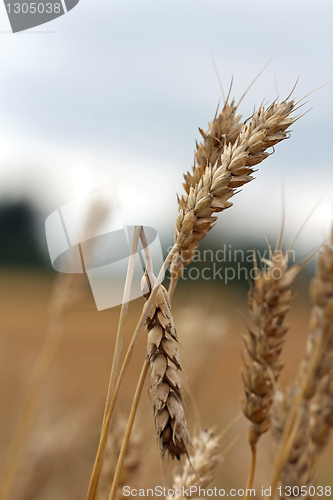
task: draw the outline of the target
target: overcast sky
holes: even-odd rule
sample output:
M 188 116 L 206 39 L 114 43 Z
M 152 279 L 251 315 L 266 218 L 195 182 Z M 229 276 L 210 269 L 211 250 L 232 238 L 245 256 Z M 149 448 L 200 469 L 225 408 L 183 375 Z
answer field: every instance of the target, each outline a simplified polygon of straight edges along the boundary
M 22 33 L 11 34 L 3 2 L 0 6 L 1 124 L 0 146 L 1 198 L 29 197 L 48 213 L 75 199 L 76 195 L 91 186 L 112 187 L 119 204 L 133 222 L 146 224 L 172 235 L 172 227 L 177 213 L 176 192 L 181 193 L 182 174 L 191 167 L 199 126 L 205 129 L 214 115 L 221 93 L 212 62 L 212 53 L 226 92 L 234 74 L 232 94 L 238 100 L 249 84 L 268 61 L 274 58 L 241 103 L 240 111 L 246 119 L 262 101 L 269 103 L 276 98 L 277 89 L 282 98 L 288 95 L 299 75 L 299 82 L 293 95 L 298 98 L 333 80 L 332 44 L 333 6 L 332 1 L 270 0 L 253 1 L 167 0 L 142 1 L 82 0 L 73 10 L 52 22 Z M 304 108 L 312 110 L 294 124 L 291 138 L 277 146 L 274 154 L 259 166 L 255 181 L 246 186 L 234 199 L 235 206 L 221 215 L 220 230 L 224 227 L 240 235 L 268 232 L 273 239 L 277 233 L 281 214 L 281 184 L 286 186 L 287 233 L 294 235 L 310 210 L 323 193 L 327 193 L 302 236 L 309 248 L 322 240 L 332 221 L 333 192 L 332 139 L 332 83 L 313 93 Z

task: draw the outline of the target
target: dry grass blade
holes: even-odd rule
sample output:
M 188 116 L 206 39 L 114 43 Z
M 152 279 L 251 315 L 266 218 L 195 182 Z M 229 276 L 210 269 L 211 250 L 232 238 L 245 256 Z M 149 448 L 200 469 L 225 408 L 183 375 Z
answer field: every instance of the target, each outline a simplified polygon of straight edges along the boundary
M 171 311 L 171 306 L 168 293 L 164 287 L 160 285 L 154 301 L 154 306 L 147 318 L 146 324 L 148 335 L 148 357 L 150 368 L 149 392 L 153 403 L 156 433 L 160 444 L 162 458 L 166 451 L 173 458 L 179 459 L 183 455 L 188 455 L 187 445 L 189 441 L 189 435 L 185 418 L 181 383 L 177 371 L 182 369 L 176 345 L 177 341 L 177 336 Z M 145 273 L 142 282 L 143 295 L 147 300 L 155 283 L 150 281 L 153 277 Z
M 219 437 L 215 436 L 213 430 L 207 429 L 200 432 L 193 440 L 193 451 L 190 455 L 189 460 L 184 463 L 183 471 L 182 475 L 175 475 L 172 488 L 176 493 L 175 497 L 165 497 L 169 500 L 173 498 L 190 498 L 192 495 L 189 489 L 190 487 L 195 488 L 203 488 L 210 484 L 214 477 L 213 475 L 215 467 L 223 460 L 220 447 Z M 181 494 L 177 494 L 177 490 L 181 492 Z
M 175 234 L 175 241 L 181 244 L 181 251 L 175 256 L 171 268 L 171 278 L 175 281 L 182 276 L 184 266 L 189 264 L 193 258 L 199 242 L 203 239 L 218 219 L 213 214 L 225 210 L 233 205 L 229 200 L 237 192 L 236 190 L 253 179 L 254 166 L 262 162 L 269 154 L 267 150 L 288 137 L 288 129 L 297 118 L 290 115 L 296 108 L 293 100 L 289 101 L 285 100 L 281 103 L 275 102 L 266 109 L 262 106 L 243 127 L 234 143 L 226 143 L 216 156 L 212 156 L 212 162 L 206 163 L 204 172 L 200 167 L 196 176 L 195 170 L 191 178 L 187 177 L 186 188 L 188 192 L 179 199 L 179 211 L 176 223 Z

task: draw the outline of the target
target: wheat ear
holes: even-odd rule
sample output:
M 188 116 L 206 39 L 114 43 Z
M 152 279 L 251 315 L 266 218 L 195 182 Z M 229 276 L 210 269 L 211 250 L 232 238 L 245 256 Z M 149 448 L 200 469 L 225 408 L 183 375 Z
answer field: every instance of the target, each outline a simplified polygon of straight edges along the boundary
M 310 323 L 306 352 L 300 368 L 294 391 L 294 399 L 285 422 L 279 445 L 275 468 L 271 484 L 274 489 L 284 469 L 294 445 L 294 440 L 297 435 L 301 420 L 300 412 L 305 405 L 310 406 L 311 400 L 318 390 L 319 385 L 325 375 L 331 371 L 333 366 L 333 246 L 332 239 L 325 244 L 318 260 L 317 273 L 311 284 L 310 289 L 313 303 L 311 308 Z
M 266 150 L 280 142 L 288 137 L 288 128 L 295 122 L 296 117 L 290 115 L 295 109 L 295 102 L 286 100 L 280 103 L 275 102 L 265 110 L 262 105 L 245 125 L 234 143 L 226 144 L 214 163 L 208 163 L 202 175 L 192 176 L 197 182 L 194 186 L 191 178 L 185 183 L 188 193 L 179 199 L 179 212 L 177 218 L 175 232 L 175 243 L 182 241 L 180 250 L 173 260 L 171 269 L 172 289 L 175 283 L 182 275 L 184 266 L 189 264 L 193 258 L 199 242 L 203 239 L 218 219 L 212 215 L 233 206 L 229 199 L 236 193 L 238 188 L 253 180 L 254 166 L 262 162 L 269 154 Z
M 237 113 L 237 107 L 234 101 L 233 100 L 230 104 L 226 101 L 220 113 L 215 115 L 214 119 L 208 126 L 208 131 L 206 132 L 199 128 L 199 131 L 203 138 L 203 142 L 196 145 L 196 149 L 194 161 L 194 165 L 192 168 L 192 175 L 189 171 L 184 176 L 184 180 L 183 187 L 188 195 L 191 187 L 195 187 L 198 183 L 203 175 L 207 166 L 215 164 L 226 145 L 234 144 L 244 124 L 240 122 L 242 116 Z
M 314 395 L 321 380 L 333 367 L 333 239 L 333 232 L 330 239 L 324 246 L 318 260 L 317 270 L 317 274 L 312 281 L 310 289 L 313 304 L 310 317 L 310 326 L 305 357 L 301 369 L 300 380 L 309 369 L 310 361 L 315 351 L 318 350 L 318 358 L 314 367 L 312 375 L 309 379 L 304 394 L 305 399 L 309 399 Z
M 315 458 L 324 448 L 327 445 L 333 425 L 333 371 L 326 375 L 319 386 L 314 400 L 311 404 L 310 411 L 311 411 L 310 416 L 311 432 L 313 447 L 313 454 Z
M 309 421 L 309 408 L 307 402 L 303 401 L 300 406 L 297 417 L 297 427 L 293 436 L 293 442 L 288 454 L 288 457 L 281 472 L 280 478 L 281 482 L 281 499 L 290 498 L 285 495 L 289 493 L 286 487 L 291 487 L 291 492 L 295 491 L 293 487 L 297 487 L 300 493 L 302 485 L 308 487 L 312 484 L 312 448 L 311 435 Z M 276 441 L 280 442 L 288 415 L 293 402 L 294 395 L 293 391 L 284 392 L 277 390 L 274 397 L 273 410 L 271 414 L 272 422 L 272 432 Z M 305 498 L 311 498 L 307 494 Z M 299 496 L 291 494 L 292 497 Z
M 118 456 L 120 452 L 122 441 L 122 437 L 125 431 L 127 422 L 124 416 L 121 416 L 115 421 L 106 446 L 104 465 L 101 477 L 101 483 L 100 500 L 108 500 L 113 477 L 115 472 Z M 122 497 L 120 488 L 123 486 L 128 485 L 142 464 L 143 456 L 143 439 L 142 435 L 139 431 L 138 427 L 134 425 L 131 436 L 124 460 L 119 480 L 116 498 Z
M 245 396 L 242 402 L 242 408 L 245 416 L 250 420 L 249 441 L 251 446 L 256 444 L 261 435 L 268 430 L 270 423 L 269 411 L 272 403 L 276 384 L 283 366 L 280 356 L 288 329 L 284 322 L 285 317 L 289 310 L 292 298 L 292 291 L 290 287 L 300 269 L 298 265 L 288 266 L 290 254 L 281 250 L 276 250 L 269 259 L 263 260 L 267 267 L 257 274 L 248 296 L 250 315 L 253 326 L 249 325 L 244 338 L 247 357 L 244 361 L 244 366 L 241 371 L 245 392 Z
M 179 459 L 184 454 L 188 456 L 187 445 L 189 441 L 189 435 L 185 418 L 184 407 L 180 378 L 177 372 L 182 369 L 176 345 L 178 341 L 171 310 L 170 300 L 166 289 L 160 284 L 154 300 L 154 306 L 147 318 L 146 325 L 148 336 L 147 352 L 150 368 L 149 392 L 153 403 L 156 433 L 160 444 L 160 449 L 162 457 L 167 452 L 173 458 Z M 148 299 L 155 282 L 154 276 L 146 272 L 142 281 L 143 296 Z
M 270 259 L 262 259 L 267 267 L 258 273 L 256 259 L 254 258 L 256 273 L 254 284 L 249 293 L 248 300 L 252 325 L 247 325 L 247 332 L 244 337 L 247 357 L 244 361 L 244 366 L 241 370 L 245 393 L 242 403 L 243 413 L 251 423 L 249 430 L 248 438 L 251 449 L 251 464 L 246 488 L 246 492 L 252 488 L 256 465 L 257 443 L 261 435 L 267 431 L 270 425 L 270 410 L 278 377 L 283 366 L 280 356 L 288 328 L 284 323 L 285 317 L 289 310 L 292 298 L 292 292 L 290 287 L 300 269 L 297 265 L 289 266 L 290 252 L 285 252 L 278 248 L 273 252 L 270 247 Z
M 214 478 L 214 471 L 217 465 L 222 461 L 222 457 L 219 440 L 219 436 L 215 436 L 212 429 L 204 429 L 193 440 L 193 450 L 189 457 L 189 460 L 184 463 L 182 475 L 177 474 L 174 476 L 172 489 L 175 491 L 180 490 L 182 494 L 177 494 L 173 497 L 166 497 L 166 500 L 185 498 L 191 498 L 190 487 L 203 488 L 212 482 Z

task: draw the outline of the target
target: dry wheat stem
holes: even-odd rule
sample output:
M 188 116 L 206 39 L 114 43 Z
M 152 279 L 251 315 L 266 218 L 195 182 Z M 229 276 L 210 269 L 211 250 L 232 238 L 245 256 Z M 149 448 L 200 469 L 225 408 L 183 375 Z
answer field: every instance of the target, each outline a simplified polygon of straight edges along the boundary
M 281 103 L 275 102 L 265 110 L 262 105 L 253 115 L 250 121 L 244 124 L 242 130 L 236 127 L 238 132 L 236 136 L 231 135 L 222 146 L 209 146 L 213 139 L 209 133 L 203 135 L 209 145 L 208 150 L 214 150 L 215 156 L 211 153 L 203 155 L 204 159 L 200 162 L 200 166 L 195 165 L 192 177 L 189 173 L 185 177 L 185 186 L 186 194 L 179 199 L 179 211 L 176 223 L 175 234 L 175 242 L 182 240 L 180 252 L 174 258 L 171 267 L 171 280 L 177 281 L 182 275 L 184 266 L 188 265 L 192 260 L 199 243 L 214 225 L 217 219 L 213 214 L 225 210 L 233 205 L 229 200 L 236 193 L 238 188 L 253 180 L 254 166 L 262 162 L 269 154 L 266 150 L 288 137 L 288 128 L 298 119 L 290 114 L 295 110 L 295 104 L 293 100 L 289 101 L 285 100 Z M 202 149 L 206 152 L 205 141 Z
M 103 420 L 104 422 L 107 411 L 110 404 L 111 396 L 115 386 L 116 378 L 118 374 L 119 364 L 125 328 L 130 298 L 133 277 L 138 244 L 141 232 L 143 228 L 142 226 L 135 226 L 134 233 L 131 245 L 129 260 L 126 277 L 121 308 L 115 345 L 112 365 L 107 396 Z
M 134 332 L 119 374 L 109 407 L 102 427 L 100 440 L 88 489 L 86 500 L 96 500 L 97 487 L 101 471 L 108 434 L 111 422 L 121 386 L 131 358 L 136 343 L 146 321 L 148 315 L 153 307 L 153 302 L 158 290 L 158 286 L 162 281 L 168 266 L 175 253 L 179 251 L 179 245 L 175 244 L 166 258 L 157 278 L 148 301 L 144 305 L 142 312 Z
M 250 444 L 251 454 L 251 458 L 250 469 L 245 490 L 244 500 L 247 500 L 248 496 L 248 491 L 252 488 L 255 475 L 257 456 L 257 448 L 256 444 L 252 444 L 251 446 Z
M 114 500 L 116 495 L 120 476 L 131 433 L 139 401 L 142 391 L 144 381 L 148 370 L 149 364 L 148 359 L 145 359 L 140 376 L 134 397 L 131 410 L 127 424 L 124 437 L 122 443 L 116 469 L 110 492 L 109 500 Z M 153 270 L 152 265 L 152 261 L 146 236 L 143 227 L 141 226 L 136 236 L 140 236 L 144 250 L 146 262 L 146 272 L 148 276 L 152 274 Z M 138 240 L 137 239 L 136 246 L 137 247 Z
M 108 409 L 110 405 L 111 399 L 119 369 L 119 365 L 122 346 L 129 304 L 136 257 L 138 244 L 141 232 L 143 228 L 142 226 L 135 226 L 130 252 L 129 260 L 125 282 L 122 302 L 114 351 L 108 387 L 103 419 L 103 424 L 104 424 Z M 98 499 L 99 483 L 99 479 L 96 488 L 96 500 Z
M 146 270 L 149 276 L 153 273 L 153 265 L 148 243 L 143 227 L 140 234 L 140 238 L 143 246 L 145 256 L 145 260 Z
M 133 425 L 139 401 L 142 391 L 143 386 L 148 369 L 149 364 L 148 359 L 145 359 L 141 372 L 132 405 L 128 421 L 119 456 L 115 473 L 110 493 L 109 500 L 114 500 L 116 495 L 121 471 L 123 464 Z

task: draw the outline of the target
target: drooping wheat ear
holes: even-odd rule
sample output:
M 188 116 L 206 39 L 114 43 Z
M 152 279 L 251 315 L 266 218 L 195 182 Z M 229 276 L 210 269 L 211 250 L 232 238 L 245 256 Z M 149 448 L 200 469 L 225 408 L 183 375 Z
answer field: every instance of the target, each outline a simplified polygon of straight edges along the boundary
M 166 497 L 167 500 L 182 498 L 190 498 L 195 495 L 190 492 L 190 487 L 203 488 L 210 484 L 214 478 L 213 472 L 216 467 L 222 460 L 219 437 L 215 436 L 212 429 L 207 429 L 201 431 L 193 440 L 193 451 L 188 460 L 184 463 L 182 475 L 175 475 L 172 488 L 176 493 L 175 497 Z M 180 490 L 181 494 L 177 494 L 177 490 Z M 195 491 L 197 497 L 199 491 Z
M 187 445 L 189 441 L 189 435 L 185 418 L 184 407 L 180 378 L 177 372 L 182 369 L 176 345 L 178 341 L 171 310 L 170 301 L 167 290 L 160 284 L 154 302 L 154 306 L 146 321 L 146 325 L 148 333 L 148 342 L 147 349 L 150 367 L 150 373 L 149 392 L 153 403 L 156 432 L 160 445 L 161 456 L 167 451 L 172 458 L 180 459 L 181 455 L 188 455 Z M 156 279 L 153 275 L 146 272 L 142 281 L 143 296 L 148 299 Z
M 297 489 L 293 487 L 298 487 L 301 493 L 301 486 L 309 486 L 313 484 L 312 477 L 312 446 L 309 419 L 309 412 L 307 403 L 303 402 L 299 408 L 298 417 L 298 429 L 294 436 L 292 445 L 288 451 L 288 456 L 280 476 L 282 491 L 281 499 L 290 498 L 284 495 L 288 495 L 288 489 L 284 487 L 291 487 L 291 497 L 296 497 L 300 496 L 294 493 Z M 293 391 L 285 392 L 277 390 L 274 397 L 272 416 L 272 433 L 277 443 L 280 443 L 285 426 L 295 395 Z M 312 498 L 308 496 L 304 498 Z
M 203 143 L 197 144 L 195 154 L 194 165 L 192 168 L 192 175 L 189 171 L 184 176 L 185 181 L 182 185 L 188 195 L 191 187 L 195 187 L 203 175 L 207 166 L 215 164 L 223 150 L 224 146 L 235 142 L 244 124 L 240 122 L 242 116 L 237 113 L 237 107 L 234 101 L 230 103 L 226 101 L 220 113 L 215 115 L 213 122 L 209 124 L 209 129 L 205 133 L 200 127 L 199 130 L 203 138 Z
M 242 402 L 242 408 L 245 416 L 250 420 L 249 441 L 251 445 L 255 445 L 261 435 L 268 430 L 270 423 L 270 417 L 269 413 L 273 398 L 276 383 L 283 365 L 280 356 L 288 328 L 284 323 L 285 317 L 289 310 L 292 297 L 291 285 L 299 271 L 299 266 L 295 265 L 288 267 L 290 254 L 281 250 L 276 250 L 269 260 L 263 259 L 268 268 L 263 269 L 261 273 L 257 272 L 253 287 L 249 292 L 248 299 L 251 320 L 254 326 L 249 325 L 244 340 L 248 357 L 244 361 L 245 366 L 241 370 L 245 391 L 245 396 Z
M 266 150 L 288 137 L 288 128 L 295 122 L 296 117 L 290 115 L 295 109 L 295 104 L 293 100 L 289 101 L 285 100 L 281 103 L 274 102 L 266 111 L 262 105 L 248 123 L 244 123 L 243 128 L 234 143 L 227 142 L 220 153 L 210 156 L 215 163 L 207 163 L 204 172 L 200 175 L 201 169 L 190 178 L 186 177 L 186 188 L 189 192 L 178 199 L 179 211 L 176 223 L 175 234 L 175 242 L 182 240 L 181 249 L 174 257 L 170 270 L 172 279 L 177 281 L 182 275 L 184 266 L 189 264 L 192 260 L 200 240 L 202 240 L 213 226 L 217 219 L 213 214 L 225 210 L 233 205 L 228 200 L 235 194 L 237 189 L 253 179 L 254 166 L 263 161 L 269 154 Z M 196 184 L 192 184 L 196 180 Z
M 273 489 L 283 473 L 285 467 L 289 460 L 290 452 L 295 445 L 295 438 L 298 434 L 301 419 L 300 415 L 303 408 L 307 407 L 308 413 L 312 399 L 317 392 L 320 398 L 319 386 L 324 377 L 333 370 L 333 246 L 332 239 L 325 244 L 318 260 L 317 274 L 312 281 L 310 289 L 313 302 L 310 317 L 310 324 L 305 355 L 300 367 L 293 394 L 294 394 L 293 403 L 290 408 L 284 427 L 279 446 L 274 473 L 271 483 Z M 317 448 L 316 442 L 313 449 Z
M 118 417 L 111 430 L 106 448 L 105 456 L 101 478 L 101 490 L 99 496 L 100 500 L 108 500 L 109 494 L 117 463 L 119 453 L 121 448 L 122 440 L 126 428 L 127 420 L 123 417 Z M 122 497 L 121 488 L 126 485 L 131 484 L 131 481 L 142 463 L 143 453 L 142 455 L 143 443 L 142 435 L 134 423 L 134 428 L 133 428 L 127 449 L 118 485 L 117 496 L 118 498 Z

